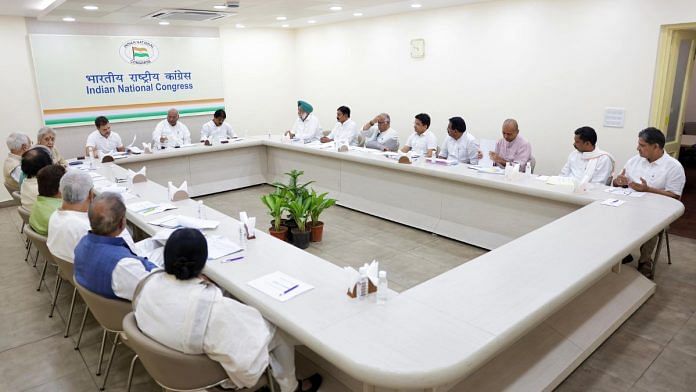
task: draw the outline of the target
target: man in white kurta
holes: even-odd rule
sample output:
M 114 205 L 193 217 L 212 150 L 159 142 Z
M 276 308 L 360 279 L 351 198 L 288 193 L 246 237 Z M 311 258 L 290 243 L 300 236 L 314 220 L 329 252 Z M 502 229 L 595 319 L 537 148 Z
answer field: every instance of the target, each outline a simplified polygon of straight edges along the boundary
M 166 120 L 163 120 L 156 126 L 152 137 L 154 146 L 158 149 L 180 146 L 191 143 L 191 137 L 190 132 L 186 125 L 179 121 L 179 112 L 175 109 L 169 109 Z
M 298 107 L 297 111 L 298 117 L 296 118 L 291 130 L 286 131 L 285 135 L 289 136 L 291 138 L 295 138 L 307 143 L 314 141 L 319 139 L 321 131 L 321 126 L 318 118 L 313 115 L 313 107 L 308 103 L 304 101 L 298 101 Z
M 5 161 L 3 170 L 5 185 L 9 192 L 19 191 L 20 189 L 19 183 L 22 171 L 21 170 L 21 156 L 30 148 L 32 143 L 30 139 L 26 134 L 18 133 L 11 133 L 8 137 L 6 141 L 9 152 Z
M 233 130 L 232 126 L 225 122 L 226 116 L 226 112 L 222 109 L 215 110 L 215 112 L 212 120 L 204 124 L 201 129 L 201 141 L 215 141 L 236 138 L 237 134 Z
M 350 118 L 350 109 L 346 106 L 342 106 L 337 109 L 337 122 L 329 135 L 321 138 L 320 141 L 324 143 L 335 141 L 337 145 L 344 145 L 357 146 L 359 133 L 357 124 Z
M 462 117 L 454 117 L 449 119 L 447 130 L 448 134 L 439 153 L 439 157 L 445 159 L 462 163 L 478 164 L 479 143 L 471 133 L 466 131 L 466 124 Z
M 111 131 L 111 125 L 106 117 L 100 116 L 95 119 L 95 124 L 96 130 L 89 134 L 86 142 L 85 149 L 86 156 L 89 156 L 90 151 L 94 151 L 94 158 L 101 156 L 107 153 L 118 151 L 120 152 L 125 151 L 120 135 L 118 133 Z
M 382 151 L 397 151 L 399 146 L 398 133 L 397 131 L 390 127 L 390 116 L 386 113 L 381 113 L 364 125 L 362 129 L 362 133 L 365 140 L 365 147 Z
M 672 157 L 663 150 L 666 140 L 663 133 L 658 129 L 652 127 L 642 130 L 639 134 L 637 150 L 639 154 L 629 159 L 621 173 L 613 182 L 614 186 L 629 187 L 635 191 L 652 193 L 669 197 L 680 199 L 685 185 L 686 179 L 684 169 L 680 162 Z M 653 278 L 654 270 L 653 253 L 659 237 L 655 236 L 642 245 L 640 249 L 641 253 L 637 269 L 648 278 Z
M 436 152 L 437 146 L 437 137 L 429 130 L 430 122 L 430 115 L 422 113 L 415 116 L 414 125 L 414 133 L 410 135 L 407 141 L 401 150 L 404 153 L 411 151 L 422 156 L 429 157 Z
M 580 128 L 575 131 L 574 142 L 575 151 L 571 152 L 566 163 L 560 172 L 560 176 L 573 178 L 580 183 L 593 183 L 606 184 L 613 174 L 615 162 L 611 154 L 596 147 L 597 135 L 593 128 L 585 126 Z

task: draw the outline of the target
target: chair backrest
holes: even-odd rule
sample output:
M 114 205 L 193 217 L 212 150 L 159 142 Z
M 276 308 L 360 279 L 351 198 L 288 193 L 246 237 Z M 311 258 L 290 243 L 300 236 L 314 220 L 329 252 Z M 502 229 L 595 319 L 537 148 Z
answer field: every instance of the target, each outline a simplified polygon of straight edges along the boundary
M 45 260 L 50 263 L 54 263 L 54 259 L 46 244 L 47 237 L 40 234 L 36 232 L 32 229 L 30 225 L 27 225 L 24 230 L 24 232 L 29 239 L 36 247 Z M 19 207 L 20 209 L 23 207 Z
M 60 275 L 63 280 L 67 280 L 68 282 L 73 283 L 74 277 L 74 264 L 59 257 L 53 256 L 53 259 L 58 266 L 58 270 Z
M 11 195 L 13 199 L 16 204 L 21 205 L 21 194 L 17 191 L 11 191 L 11 189 L 6 185 L 5 184 L 6 188 Z
M 206 355 L 193 355 L 183 353 L 165 346 L 152 339 L 143 333 L 137 325 L 134 313 L 131 312 L 124 317 L 123 324 L 123 330 L 126 338 L 123 342 L 136 353 L 147 371 L 156 382 L 165 388 L 175 390 L 196 390 L 214 386 L 224 381 L 229 377 L 219 363 L 211 359 Z
M 125 315 L 132 311 L 132 307 L 131 302 L 124 300 L 106 298 L 89 290 L 82 286 L 73 277 L 73 283 L 86 303 L 92 314 L 99 324 L 106 329 L 112 331 L 123 331 L 122 326 L 122 322 Z
M 103 157 L 101 162 L 104 163 L 114 162 L 115 161 L 114 157 L 110 155 L 107 155 Z
M 26 208 L 25 207 L 20 205 L 18 208 L 18 212 L 23 221 L 25 225 L 28 225 L 31 212 L 31 211 Z

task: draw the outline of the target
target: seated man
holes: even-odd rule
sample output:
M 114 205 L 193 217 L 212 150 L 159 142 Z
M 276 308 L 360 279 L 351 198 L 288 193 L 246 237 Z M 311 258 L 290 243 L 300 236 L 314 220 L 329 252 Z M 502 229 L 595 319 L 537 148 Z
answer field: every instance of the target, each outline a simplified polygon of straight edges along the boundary
M 588 126 L 584 126 L 575 130 L 574 143 L 575 151 L 571 152 L 566 163 L 561 171 L 560 176 L 565 177 L 571 177 L 580 182 L 584 182 L 606 184 L 612 175 L 614 168 L 614 158 L 607 152 L 596 148 L 597 135 L 594 129 Z
M 435 135 L 428 130 L 431 120 L 429 114 L 422 113 L 415 116 L 414 125 L 414 132 L 408 139 L 401 151 L 406 153 L 412 150 L 416 153 L 426 157 L 431 157 L 437 148 L 437 139 Z
M 133 302 L 134 313 L 139 328 L 147 335 L 165 346 L 189 354 L 203 354 L 220 363 L 230 378 L 223 387 L 238 388 L 254 386 L 269 365 L 276 381 L 280 386 L 281 392 L 304 391 L 316 391 L 321 383 L 321 376 L 315 375 L 304 381 L 300 388 L 295 377 L 294 347 L 288 343 L 283 333 L 266 321 L 256 309 L 224 296 L 219 288 L 212 284 L 201 274 L 208 256 L 206 238 L 196 229 L 179 229 L 171 234 L 165 246 L 164 256 L 165 271 L 158 270 L 143 280 L 138 286 Z M 191 317 L 191 309 L 196 309 L 197 317 Z
M 526 168 L 526 164 L 532 159 L 532 148 L 529 142 L 519 136 L 519 129 L 517 121 L 513 119 L 506 119 L 502 126 L 502 132 L 503 138 L 496 143 L 495 152 L 489 152 L 490 158 L 496 166 L 503 168 L 509 163 L 519 163 L 520 167 L 520 171 L 524 172 Z
M 227 123 L 225 123 L 226 113 L 224 109 L 219 109 L 214 112 L 213 119 L 202 126 L 200 138 L 201 142 L 208 140 L 219 140 L 236 138 L 237 136 L 232 127 Z
M 285 134 L 291 138 L 297 138 L 307 143 L 313 141 L 318 140 L 321 130 L 321 126 L 317 117 L 312 114 L 313 108 L 310 104 L 304 101 L 297 101 L 298 108 L 297 111 L 298 116 L 295 120 L 292 129 L 285 132 Z
M 386 113 L 381 113 L 362 127 L 363 135 L 365 138 L 365 147 L 382 151 L 390 151 L 394 152 L 398 150 L 399 145 L 398 132 L 390 127 L 390 116 Z
M 90 151 L 94 151 L 94 157 L 96 158 L 110 152 L 115 151 L 122 152 L 126 150 L 118 133 L 111 131 L 111 126 L 108 119 L 104 116 L 99 116 L 94 120 L 96 130 L 89 134 L 86 142 L 85 153 L 88 158 Z
M 120 235 L 125 230 L 126 222 L 125 216 L 126 208 L 119 194 L 106 192 L 94 198 L 89 208 L 88 213 L 91 229 L 78 243 L 74 251 L 75 280 L 84 287 L 93 292 L 107 298 L 131 300 L 136 286 L 141 279 L 149 274 L 156 266 L 146 258 L 138 256 Z
M 160 149 L 175 147 L 191 143 L 191 137 L 190 132 L 186 125 L 179 121 L 179 112 L 173 108 L 168 111 L 166 120 L 163 120 L 157 124 L 152 137 L 154 147 Z
M 21 167 L 23 179 L 20 179 L 21 205 L 27 209 L 31 210 L 38 196 L 38 185 L 36 177 L 39 171 L 44 167 L 52 164 L 52 158 L 49 151 L 43 146 L 36 146 L 26 151 L 22 156 Z
M 462 163 L 478 164 L 479 146 L 478 142 L 470 132 L 466 132 L 466 124 L 463 118 L 459 117 L 454 117 L 449 119 L 447 130 L 448 134 L 439 154 L 439 158 L 458 161 Z
M 66 171 L 64 167 L 58 164 L 55 164 L 44 167 L 37 173 L 38 195 L 30 214 L 29 224 L 33 230 L 39 234 L 46 236 L 48 233 L 49 220 L 52 215 L 61 205 L 62 200 L 59 188 L 60 181 Z
M 629 187 L 635 191 L 653 193 L 679 199 L 682 193 L 686 180 L 684 169 L 680 162 L 663 151 L 666 140 L 664 134 L 652 126 L 641 131 L 638 136 L 638 155 L 629 159 L 621 173 L 613 182 L 614 186 Z M 658 240 L 658 236 L 657 235 L 641 246 L 638 270 L 648 278 L 653 279 L 653 262 L 652 255 Z
M 351 110 L 346 106 L 342 106 L 337 109 L 337 122 L 330 134 L 320 139 L 321 143 L 336 141 L 337 144 L 347 144 L 353 146 L 358 146 L 358 130 L 357 125 L 350 117 Z
M 11 133 L 8 137 L 6 141 L 9 152 L 4 164 L 4 168 L 3 172 L 4 176 L 4 183 L 9 193 L 21 190 L 20 189 L 19 183 L 22 171 L 21 168 L 21 156 L 30 148 L 32 143 L 30 139 L 27 135 L 20 133 Z

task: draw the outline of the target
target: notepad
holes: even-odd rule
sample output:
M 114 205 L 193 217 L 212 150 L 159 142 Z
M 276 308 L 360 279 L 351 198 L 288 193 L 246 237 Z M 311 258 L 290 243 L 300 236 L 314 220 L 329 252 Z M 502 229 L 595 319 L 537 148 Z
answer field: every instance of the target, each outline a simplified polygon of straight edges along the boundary
M 287 275 L 287 274 L 277 271 L 276 272 L 269 274 L 248 282 L 250 286 L 279 301 L 284 302 L 314 288 L 315 287 Z
M 244 250 L 237 244 L 233 242 L 226 238 L 219 236 L 209 236 L 206 238 L 208 249 L 208 259 L 211 260 L 217 259 L 226 256 L 239 253 Z

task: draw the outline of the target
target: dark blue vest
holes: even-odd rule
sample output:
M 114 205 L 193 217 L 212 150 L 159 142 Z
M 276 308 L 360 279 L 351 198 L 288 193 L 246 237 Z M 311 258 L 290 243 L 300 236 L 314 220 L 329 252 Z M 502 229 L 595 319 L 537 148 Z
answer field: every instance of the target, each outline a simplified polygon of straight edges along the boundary
M 124 258 L 139 259 L 148 272 L 157 267 L 146 258 L 135 255 L 122 237 L 110 237 L 97 235 L 90 232 L 79 241 L 74 252 L 74 272 L 76 281 L 81 285 L 91 291 L 104 297 L 114 299 L 118 298 L 112 288 L 112 273 L 119 261 Z

